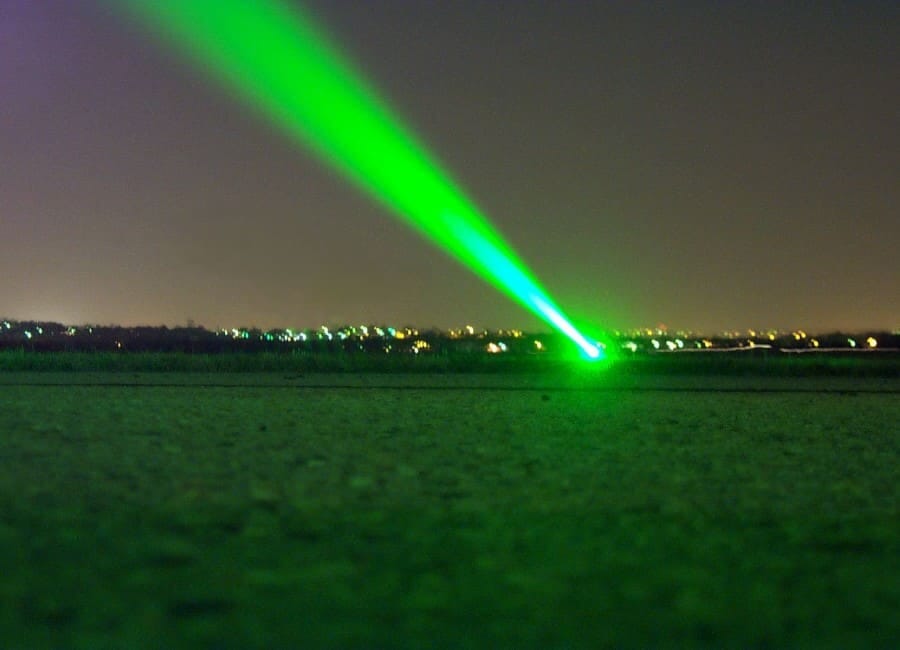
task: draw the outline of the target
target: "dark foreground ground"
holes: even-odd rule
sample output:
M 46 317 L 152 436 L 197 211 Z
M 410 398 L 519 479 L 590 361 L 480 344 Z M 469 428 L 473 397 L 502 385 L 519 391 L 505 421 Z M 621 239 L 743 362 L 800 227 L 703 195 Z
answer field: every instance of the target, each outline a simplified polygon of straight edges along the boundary
M 379 376 L 30 373 L 0 373 L 0 647 L 474 647 L 900 647 L 900 381 L 866 378 L 633 378 L 626 381 L 468 375 Z

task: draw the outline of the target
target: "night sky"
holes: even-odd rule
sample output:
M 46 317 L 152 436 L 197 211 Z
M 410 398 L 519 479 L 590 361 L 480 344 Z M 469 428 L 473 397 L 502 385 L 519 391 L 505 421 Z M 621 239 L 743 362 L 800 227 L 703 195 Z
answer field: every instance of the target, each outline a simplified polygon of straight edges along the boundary
M 727 329 L 804 327 L 810 330 L 900 328 L 900 3 L 599 2 L 450 0 L 319 0 L 306 4 L 516 249 L 562 308 L 575 319 L 614 328 L 657 325 L 711 332 Z M 226 326 L 295 327 L 356 323 L 541 328 L 534 317 L 424 241 L 176 53 L 91 0 L 0 0 L 0 316 L 65 322 Z

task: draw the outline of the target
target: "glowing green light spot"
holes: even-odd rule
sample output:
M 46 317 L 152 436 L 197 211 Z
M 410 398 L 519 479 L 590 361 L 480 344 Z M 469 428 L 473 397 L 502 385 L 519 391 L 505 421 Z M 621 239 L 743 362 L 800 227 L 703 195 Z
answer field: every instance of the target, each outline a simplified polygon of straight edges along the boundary
M 291 137 L 305 144 L 363 190 L 470 269 L 571 339 L 589 360 L 602 358 L 603 350 L 586 339 L 563 314 L 489 222 L 388 107 L 367 85 L 305 14 L 278 0 L 118 0 L 113 6 L 123 6 L 194 57 Z

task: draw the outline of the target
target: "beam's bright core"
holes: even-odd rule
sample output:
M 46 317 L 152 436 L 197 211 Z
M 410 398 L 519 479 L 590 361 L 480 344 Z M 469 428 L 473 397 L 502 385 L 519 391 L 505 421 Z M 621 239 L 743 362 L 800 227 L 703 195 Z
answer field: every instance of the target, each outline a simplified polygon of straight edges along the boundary
M 574 341 L 588 359 L 600 358 L 603 352 L 576 330 L 498 233 L 434 159 L 305 14 L 279 0 L 113 0 L 186 51 L 292 137 L 304 143 L 354 183 L 456 259 Z

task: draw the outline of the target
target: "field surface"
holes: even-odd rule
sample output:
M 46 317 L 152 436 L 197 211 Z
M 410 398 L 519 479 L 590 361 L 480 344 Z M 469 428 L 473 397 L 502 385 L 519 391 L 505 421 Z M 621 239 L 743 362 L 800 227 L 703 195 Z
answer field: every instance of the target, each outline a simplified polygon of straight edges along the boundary
M 900 647 L 900 383 L 896 379 L 719 377 L 620 378 L 595 376 L 182 374 L 0 372 L 0 648 L 196 647 L 531 648 L 660 647 Z

